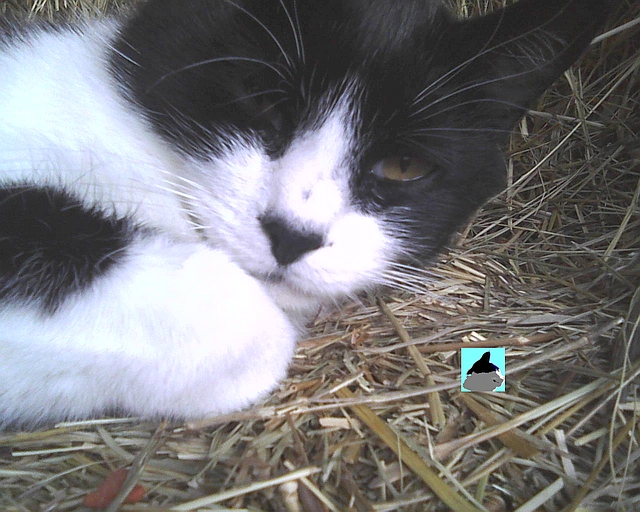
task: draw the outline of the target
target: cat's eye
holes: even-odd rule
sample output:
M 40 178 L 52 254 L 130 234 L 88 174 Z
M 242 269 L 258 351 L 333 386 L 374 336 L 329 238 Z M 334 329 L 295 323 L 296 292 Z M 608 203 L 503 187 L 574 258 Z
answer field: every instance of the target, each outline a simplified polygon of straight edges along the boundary
M 377 177 L 395 181 L 412 181 L 426 176 L 430 174 L 435 170 L 435 166 L 431 163 L 423 159 L 407 156 L 396 156 L 383 159 L 379 161 L 371 168 L 371 172 Z

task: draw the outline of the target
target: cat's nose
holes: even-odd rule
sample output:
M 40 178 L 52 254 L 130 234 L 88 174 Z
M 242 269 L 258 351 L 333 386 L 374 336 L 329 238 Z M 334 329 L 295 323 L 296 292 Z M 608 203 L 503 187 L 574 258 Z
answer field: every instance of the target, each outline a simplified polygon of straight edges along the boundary
M 299 259 L 306 253 L 312 251 L 321 247 L 323 243 L 323 237 L 316 233 L 296 230 L 287 225 L 283 220 L 277 217 L 270 216 L 260 217 L 261 227 L 270 240 L 272 253 L 279 264 L 283 266 L 289 265 Z

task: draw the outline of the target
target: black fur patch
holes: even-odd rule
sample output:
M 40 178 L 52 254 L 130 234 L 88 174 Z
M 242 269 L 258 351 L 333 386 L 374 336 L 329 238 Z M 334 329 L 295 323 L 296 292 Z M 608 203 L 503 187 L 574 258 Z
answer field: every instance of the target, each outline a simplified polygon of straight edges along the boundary
M 134 230 L 127 220 L 113 217 L 94 209 L 90 209 L 66 192 L 50 188 L 19 185 L 0 188 L 0 303 L 15 301 L 33 302 L 49 312 L 53 312 L 69 295 L 82 291 L 107 272 L 125 256 L 125 249 L 132 239 Z
M 520 117 L 587 47 L 614 0 L 522 0 L 492 14 L 470 20 L 457 20 L 448 14 L 439 0 L 325 0 L 309 1 L 287 0 L 151 0 L 124 26 L 112 57 L 112 72 L 122 80 L 126 94 L 145 114 L 157 132 L 185 153 L 206 158 L 217 152 L 224 153 L 230 138 L 258 140 L 275 159 L 285 152 L 295 135 L 320 124 L 344 91 L 349 90 L 356 129 L 351 188 L 354 206 L 384 219 L 406 254 L 429 261 L 478 207 L 503 188 L 506 174 L 501 149 Z M 439 171 L 426 179 L 403 183 L 383 181 L 369 172 L 377 160 L 397 156 L 417 157 L 430 162 Z

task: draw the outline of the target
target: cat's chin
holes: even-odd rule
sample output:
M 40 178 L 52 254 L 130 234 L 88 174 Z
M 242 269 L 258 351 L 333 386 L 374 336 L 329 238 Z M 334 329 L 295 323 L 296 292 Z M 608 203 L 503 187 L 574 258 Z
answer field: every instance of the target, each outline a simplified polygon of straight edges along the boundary
M 277 283 L 272 283 L 268 282 L 265 287 L 270 296 L 272 297 L 277 306 L 281 308 L 291 319 L 303 322 L 316 313 L 322 305 L 326 303 L 328 299 L 305 293 L 283 282 Z
M 272 298 L 277 306 L 283 310 L 293 321 L 304 322 L 310 317 L 316 314 L 321 306 L 329 304 L 334 304 L 340 300 L 340 296 L 329 293 L 321 293 L 317 291 L 312 292 L 304 289 L 292 278 L 284 272 L 272 272 L 272 273 L 261 275 L 254 275 L 263 285 L 265 289 Z
M 316 294 L 309 293 L 302 290 L 297 286 L 281 272 L 272 273 L 257 275 L 252 273 L 253 277 L 262 283 L 265 289 L 272 298 L 278 307 L 290 315 L 303 319 L 313 314 L 325 301 Z

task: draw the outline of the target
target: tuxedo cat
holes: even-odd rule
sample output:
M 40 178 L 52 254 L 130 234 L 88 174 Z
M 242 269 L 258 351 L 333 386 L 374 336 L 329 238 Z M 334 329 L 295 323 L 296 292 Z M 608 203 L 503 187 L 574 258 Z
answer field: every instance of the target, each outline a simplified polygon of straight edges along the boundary
M 57 25 L 21 24 L 5 18 L 0 28 L 0 425 L 33 426 L 46 421 L 85 418 L 112 412 L 152 417 L 192 418 L 238 410 L 267 395 L 285 375 L 304 320 L 319 307 L 377 285 L 398 282 L 405 262 L 428 262 L 480 205 L 503 188 L 506 170 L 499 149 L 527 108 L 584 51 L 610 8 L 605 0 L 525 0 L 482 17 L 457 21 L 435 0 L 151 0 L 122 18 Z

